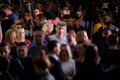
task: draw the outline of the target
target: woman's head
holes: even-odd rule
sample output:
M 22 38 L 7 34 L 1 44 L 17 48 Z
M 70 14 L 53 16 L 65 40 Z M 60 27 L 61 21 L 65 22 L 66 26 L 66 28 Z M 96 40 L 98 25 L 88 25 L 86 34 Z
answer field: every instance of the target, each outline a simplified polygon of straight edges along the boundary
M 71 50 L 69 46 L 65 44 L 62 44 L 60 48 L 60 54 L 59 55 L 60 61 L 67 61 L 71 59 L 72 57 L 72 55 Z
M 11 29 L 10 29 L 6 31 L 5 36 L 5 41 L 9 43 L 11 45 L 16 43 L 17 37 L 16 39 L 16 34 L 15 30 Z

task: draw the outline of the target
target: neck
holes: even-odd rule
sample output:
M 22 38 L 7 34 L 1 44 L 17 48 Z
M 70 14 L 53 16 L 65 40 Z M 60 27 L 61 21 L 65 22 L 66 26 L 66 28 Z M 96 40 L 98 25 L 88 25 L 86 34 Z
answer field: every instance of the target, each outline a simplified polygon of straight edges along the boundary
M 64 35 L 62 34 L 57 34 L 58 39 L 59 38 L 63 38 Z

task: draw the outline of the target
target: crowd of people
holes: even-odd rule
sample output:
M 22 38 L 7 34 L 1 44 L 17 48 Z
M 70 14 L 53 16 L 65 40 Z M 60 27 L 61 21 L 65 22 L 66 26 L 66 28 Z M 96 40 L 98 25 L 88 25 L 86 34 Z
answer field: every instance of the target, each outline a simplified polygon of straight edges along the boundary
M 120 75 L 119 77 L 120 69 L 120 8 L 119 4 L 120 4 L 119 0 L 114 1 L 104 0 L 74 0 L 76 1 L 70 0 L 0 0 L 0 80 L 89 80 L 87 79 L 94 80 L 120 80 Z

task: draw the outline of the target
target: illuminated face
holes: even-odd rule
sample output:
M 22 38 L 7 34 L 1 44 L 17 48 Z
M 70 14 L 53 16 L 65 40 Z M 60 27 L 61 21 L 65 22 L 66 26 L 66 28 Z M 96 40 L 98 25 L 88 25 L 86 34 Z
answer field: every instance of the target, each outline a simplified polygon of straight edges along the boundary
M 57 45 L 54 49 L 54 51 L 55 51 L 57 55 L 59 55 L 60 49 L 60 44 L 58 42 Z
M 25 20 L 27 21 L 31 19 L 30 14 L 29 13 L 25 13 L 24 16 Z
M 37 43 L 41 43 L 44 39 L 44 32 L 42 31 L 35 31 L 33 35 L 34 41 Z
M 88 37 L 87 32 L 86 31 L 82 31 L 78 33 L 77 36 L 77 41 L 87 42 L 89 40 Z
M 70 57 L 69 56 L 68 50 L 66 46 L 61 46 L 60 55 L 63 60 L 64 58 L 64 61 L 68 61 Z
M 17 52 L 17 53 L 20 58 L 24 58 L 27 57 L 28 53 L 28 48 L 25 46 L 17 46 L 17 50 L 16 48 Z
M 0 56 L 9 57 L 10 49 L 8 46 L 3 46 L 5 47 L 0 47 Z
M 40 14 L 39 10 L 37 9 L 36 8 L 33 12 L 34 16 L 36 16 Z
M 50 22 L 47 26 L 46 32 L 51 33 L 53 31 L 54 27 L 55 26 L 51 23 Z
M 19 37 L 17 38 L 21 39 L 25 39 L 25 29 L 24 28 L 20 28 L 19 30 L 18 28 L 18 35 Z
M 66 26 L 62 26 L 57 28 L 57 33 L 60 34 L 64 34 L 65 30 L 66 30 Z

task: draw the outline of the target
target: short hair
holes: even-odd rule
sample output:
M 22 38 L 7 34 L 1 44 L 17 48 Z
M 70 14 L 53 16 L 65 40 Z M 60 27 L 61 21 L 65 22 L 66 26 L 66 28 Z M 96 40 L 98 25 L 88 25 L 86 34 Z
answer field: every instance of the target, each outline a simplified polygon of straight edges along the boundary
M 24 42 L 19 42 L 15 44 L 17 45 L 15 46 L 24 46 L 28 47 L 28 45 Z
M 108 45 L 116 45 L 118 43 L 118 39 L 117 35 L 113 34 L 112 34 L 110 35 L 109 35 L 107 39 Z
M 69 59 L 68 57 L 68 60 L 72 59 L 72 52 L 69 45 L 65 44 L 61 44 L 61 47 L 66 47 Z M 61 52 L 63 51 L 61 50 L 59 56 L 59 58 L 63 59 L 62 58 L 64 57 L 60 56 L 63 54 Z
M 47 55 L 46 55 L 44 50 L 39 51 L 41 52 L 41 55 L 40 56 L 36 56 L 33 61 L 33 63 L 36 67 L 45 71 L 46 69 L 51 67 L 51 64 L 49 59 Z
M 54 47 L 56 47 L 58 42 L 56 40 L 52 40 L 48 42 L 47 47 L 48 51 L 51 51 L 49 52 L 53 51 Z
M 42 31 L 42 25 L 38 26 L 34 26 L 33 28 L 33 31 Z
M 59 21 L 61 22 L 58 22 L 56 26 L 59 27 L 67 26 L 65 22 L 63 21 Z
M 99 55 L 98 54 L 96 49 L 94 48 L 97 47 L 96 45 L 92 44 L 89 45 L 87 45 L 85 53 L 85 60 L 88 61 L 96 61 L 97 60 Z
M 8 46 L 9 50 L 10 48 L 10 44 L 9 43 L 4 41 L 4 43 L 3 41 L 0 45 L 0 47 L 3 47 Z

